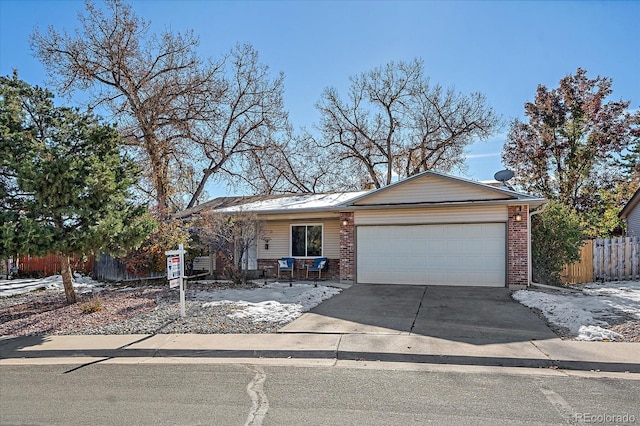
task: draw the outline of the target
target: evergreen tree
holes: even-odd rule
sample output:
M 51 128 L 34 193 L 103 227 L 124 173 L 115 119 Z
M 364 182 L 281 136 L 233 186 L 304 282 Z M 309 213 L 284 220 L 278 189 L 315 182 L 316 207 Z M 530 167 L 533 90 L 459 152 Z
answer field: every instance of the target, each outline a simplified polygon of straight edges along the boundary
M 69 108 L 54 106 L 52 92 L 24 83 L 14 73 L 13 77 L 0 77 L 0 203 L 1 234 L 0 258 L 18 254 L 42 255 L 48 253 L 58 253 L 62 259 L 62 274 L 67 303 L 76 303 L 68 257 L 73 254 L 85 255 L 98 250 L 118 254 L 139 243 L 154 228 L 145 208 L 131 203 L 129 189 L 137 176 L 133 162 L 120 154 L 118 135 L 114 128 L 100 123 L 94 115 Z

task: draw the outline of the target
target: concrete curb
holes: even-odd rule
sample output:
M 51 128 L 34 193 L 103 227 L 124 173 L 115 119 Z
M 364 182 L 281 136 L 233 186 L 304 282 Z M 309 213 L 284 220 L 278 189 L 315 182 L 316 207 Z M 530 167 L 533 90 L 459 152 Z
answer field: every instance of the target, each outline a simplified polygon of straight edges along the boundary
M 591 371 L 640 373 L 640 344 L 566 341 L 556 339 L 480 345 L 416 335 L 334 334 L 264 334 L 260 335 L 173 335 L 59 336 L 3 337 L 0 341 L 0 365 L 14 365 L 18 364 L 98 362 L 117 359 L 138 362 L 151 359 L 156 362 L 176 362 L 192 360 L 249 359 L 277 359 L 359 361 L 470 366 L 535 368 Z

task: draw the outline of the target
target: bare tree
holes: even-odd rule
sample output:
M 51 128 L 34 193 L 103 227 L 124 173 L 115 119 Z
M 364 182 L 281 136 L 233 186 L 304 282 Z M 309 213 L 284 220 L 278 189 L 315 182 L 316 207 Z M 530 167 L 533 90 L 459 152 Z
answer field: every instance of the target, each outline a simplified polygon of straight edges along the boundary
M 323 146 L 333 149 L 338 158 L 364 175 L 359 179 L 369 179 L 377 189 L 391 183 L 393 175 L 408 176 L 430 169 L 448 171 L 464 163 L 464 148 L 476 139 L 485 139 L 498 129 L 500 120 L 487 104 L 484 95 L 475 92 L 467 96 L 437 85 L 432 87 L 423 74 L 423 62 L 417 59 L 411 62 L 389 63 L 385 66 L 352 78 L 347 101 L 342 100 L 336 89 L 328 87 L 316 105 L 322 116 L 319 128 L 324 138 Z
M 105 13 L 91 1 L 86 1 L 86 13 L 80 15 L 81 28 L 73 34 L 49 29 L 46 33 L 34 32 L 31 42 L 37 55 L 47 67 L 56 87 L 62 94 L 69 95 L 75 90 L 88 90 L 90 108 L 105 107 L 111 112 L 133 155 L 143 167 L 145 180 L 140 187 L 141 191 L 156 200 L 160 211 L 194 205 L 202 193 L 210 176 L 226 169 L 236 171 L 235 157 L 262 150 L 270 132 L 286 127 L 287 115 L 282 109 L 283 75 L 270 79 L 267 67 L 258 63 L 258 53 L 249 45 L 238 46 L 227 56 L 218 61 L 202 60 L 196 52 L 200 41 L 192 32 L 178 33 L 169 31 L 152 35 L 148 22 L 134 14 L 130 6 L 119 0 L 107 0 Z
M 275 142 L 278 133 L 289 130 L 288 115 L 284 109 L 283 99 L 284 85 L 284 76 L 281 72 L 275 79 L 270 79 L 268 67 L 259 62 L 258 52 L 249 45 L 238 45 L 232 50 L 229 61 L 231 69 L 223 83 L 221 97 L 218 103 L 216 114 L 212 116 L 200 127 L 192 132 L 193 138 L 201 147 L 207 163 L 199 183 L 187 207 L 192 207 L 198 200 L 210 176 L 222 172 L 237 178 L 249 174 L 263 156 L 272 155 L 278 148 Z
M 336 161 L 334 153 L 331 149 L 322 148 L 312 135 L 303 130 L 298 135 L 288 131 L 277 140 L 268 143 L 269 148 L 262 151 L 251 151 L 250 157 L 246 158 L 247 164 L 239 168 L 244 173 L 236 175 L 236 180 L 256 193 L 265 194 L 290 193 L 315 193 L 335 191 L 354 190 L 361 188 L 363 182 L 354 179 L 352 171 Z

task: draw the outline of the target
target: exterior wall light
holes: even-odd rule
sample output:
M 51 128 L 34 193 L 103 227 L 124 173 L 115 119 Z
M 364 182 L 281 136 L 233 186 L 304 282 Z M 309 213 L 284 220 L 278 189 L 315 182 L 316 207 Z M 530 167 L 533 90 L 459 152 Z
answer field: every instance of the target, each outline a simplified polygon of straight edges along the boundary
M 347 226 L 349 222 L 347 221 L 349 220 L 345 219 L 342 221 L 342 225 L 345 226 Z
M 521 222 L 522 220 L 522 216 L 521 212 L 522 210 L 522 206 L 518 206 L 516 212 L 515 217 L 514 215 L 514 220 L 517 222 Z

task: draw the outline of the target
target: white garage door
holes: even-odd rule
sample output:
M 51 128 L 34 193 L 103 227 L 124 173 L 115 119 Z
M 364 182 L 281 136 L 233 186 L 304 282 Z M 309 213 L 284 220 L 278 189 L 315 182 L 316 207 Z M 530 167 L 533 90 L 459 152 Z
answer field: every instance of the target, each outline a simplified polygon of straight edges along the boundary
M 357 226 L 357 279 L 359 283 L 479 286 L 505 287 L 506 270 L 506 225 L 501 223 L 479 224 L 388 226 Z

